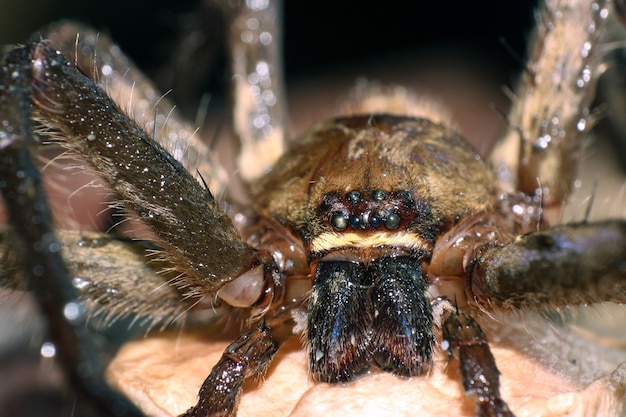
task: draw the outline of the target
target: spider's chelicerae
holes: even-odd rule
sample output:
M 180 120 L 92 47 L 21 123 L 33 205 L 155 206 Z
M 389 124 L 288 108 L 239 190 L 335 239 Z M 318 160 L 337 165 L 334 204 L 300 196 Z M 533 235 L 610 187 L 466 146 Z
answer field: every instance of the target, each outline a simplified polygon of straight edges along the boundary
M 40 40 L 13 49 L 4 56 L 0 76 L 0 186 L 10 221 L 2 236 L 2 286 L 33 292 L 46 318 L 57 358 L 75 392 L 102 415 L 181 414 L 191 417 L 259 413 L 305 415 L 408 413 L 501 416 L 549 410 L 554 415 L 578 412 L 622 413 L 626 386 L 623 366 L 584 388 L 508 352 L 506 330 L 532 325 L 515 323 L 521 311 L 558 311 L 574 305 L 626 301 L 626 222 L 619 220 L 559 224 L 559 215 L 574 186 L 577 164 L 595 115 L 590 105 L 609 47 L 602 40 L 615 6 L 609 1 L 549 1 L 539 13 L 527 68 L 512 99 L 506 130 L 487 158 L 482 157 L 458 134 L 453 120 L 441 106 L 396 86 L 359 83 L 339 116 L 317 123 L 297 139 L 288 140 L 279 72 L 275 4 L 264 0 L 224 4 L 232 62 L 233 130 L 240 144 L 236 175 L 230 173 L 171 106 L 105 37 L 69 24 L 51 27 Z M 117 194 L 116 204 L 149 227 L 150 242 L 85 232 L 53 231 L 48 206 L 31 154 L 39 141 L 60 144 L 79 157 Z M 108 388 L 84 322 L 91 313 L 110 319 L 126 315 L 165 325 L 185 320 L 195 331 L 190 335 L 154 336 L 126 345 L 109 369 L 109 378 L 132 402 Z M 270 392 L 243 382 L 266 376 Z M 560 358 L 573 369 L 584 365 L 569 353 Z M 224 327 L 238 332 L 223 346 Z M 223 349 L 213 363 L 201 355 Z M 494 338 L 495 359 L 484 331 Z M 206 381 L 195 380 L 206 370 Z

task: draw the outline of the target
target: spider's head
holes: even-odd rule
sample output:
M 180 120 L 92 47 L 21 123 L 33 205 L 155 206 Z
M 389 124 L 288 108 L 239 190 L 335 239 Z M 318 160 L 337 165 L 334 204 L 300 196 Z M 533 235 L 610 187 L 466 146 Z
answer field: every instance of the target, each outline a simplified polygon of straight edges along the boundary
M 431 248 L 437 236 L 468 215 L 489 210 L 496 201 L 495 182 L 492 172 L 473 148 L 451 129 L 424 119 L 390 115 L 364 115 L 332 119 L 317 125 L 296 142 L 297 146 L 283 156 L 270 173 L 255 185 L 255 206 L 260 214 L 277 220 L 302 238 L 310 253 L 310 260 L 317 259 L 334 250 L 349 247 L 403 246 L 422 251 Z

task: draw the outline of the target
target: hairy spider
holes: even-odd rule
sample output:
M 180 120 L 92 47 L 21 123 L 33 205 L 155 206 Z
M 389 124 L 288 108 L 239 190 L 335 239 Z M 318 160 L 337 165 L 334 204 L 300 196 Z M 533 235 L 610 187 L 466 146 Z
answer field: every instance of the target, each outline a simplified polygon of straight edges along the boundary
M 275 5 L 267 1 L 223 5 L 229 27 L 233 74 L 234 132 L 241 142 L 237 168 L 244 185 L 241 192 L 210 149 L 194 137 L 193 130 L 107 40 L 86 29 L 76 41 L 76 28 L 68 24 L 51 28 L 41 39 L 6 53 L 0 77 L 0 177 L 11 229 L 3 233 L 2 274 L 3 286 L 33 291 L 49 323 L 49 332 L 72 386 L 104 415 L 137 415 L 141 412 L 105 386 L 84 325 L 86 310 L 109 317 L 132 315 L 166 325 L 183 317 L 215 327 L 215 320 L 243 330 L 227 347 L 200 388 L 198 403 L 168 410 L 189 416 L 235 415 L 247 379 L 264 375 L 281 346 L 299 334 L 305 342 L 311 380 L 332 383 L 354 381 L 374 367 L 409 379 L 410 397 L 421 390 L 418 382 L 442 374 L 440 352 L 456 357 L 444 374 L 458 377 L 464 394 L 456 414 L 512 415 L 500 391 L 500 375 L 481 325 L 490 330 L 488 316 L 608 301 L 623 303 L 626 297 L 626 221 L 616 220 L 549 227 L 572 191 L 577 164 L 592 117 L 589 109 L 604 56 L 599 43 L 612 7 L 609 1 L 548 4 L 540 14 L 531 56 L 508 118 L 508 128 L 487 162 L 459 136 L 445 110 L 400 88 L 361 83 L 341 116 L 317 123 L 297 140 L 286 141 L 278 60 Z M 125 207 L 150 228 L 151 243 L 84 232 L 60 232 L 55 240 L 45 197 L 30 156 L 32 132 L 81 156 L 118 196 L 116 205 Z M 597 384 L 605 412 L 621 413 L 624 395 L 623 367 Z M 129 365 L 116 372 L 117 359 L 111 372 L 117 385 L 148 413 L 157 413 L 141 399 L 149 386 L 134 394 L 134 381 L 124 381 Z M 175 339 L 175 343 L 193 344 L 197 337 Z M 320 400 L 315 414 L 329 414 Z M 171 355 L 185 355 L 170 344 Z M 294 403 L 276 412 L 290 413 Z M 350 410 L 364 412 L 363 403 Z M 385 408 L 367 411 L 380 415 Z

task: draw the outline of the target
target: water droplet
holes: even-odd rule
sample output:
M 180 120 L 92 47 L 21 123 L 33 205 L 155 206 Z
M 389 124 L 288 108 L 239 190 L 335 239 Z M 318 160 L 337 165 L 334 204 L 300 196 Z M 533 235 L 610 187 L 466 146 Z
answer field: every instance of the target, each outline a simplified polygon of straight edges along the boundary
M 593 34 L 595 32 L 596 28 L 595 23 L 593 23 L 593 22 L 589 24 L 587 30 L 589 34 Z
M 269 0 L 246 0 L 246 5 L 251 9 L 255 11 L 258 11 L 266 9 L 269 5 Z
M 80 277 L 74 277 L 72 280 L 72 285 L 77 289 L 84 289 L 92 284 L 92 282 L 88 279 L 87 279 Z
M 254 36 L 252 32 L 248 31 L 244 31 L 241 35 L 241 38 L 242 42 L 247 43 L 252 43 Z
M 264 45 L 270 45 L 272 41 L 272 35 L 268 32 L 262 32 L 259 37 L 260 42 Z
M 111 66 L 107 64 L 103 65 L 101 70 L 103 75 L 106 76 L 108 76 L 112 74 L 113 70 Z
M 550 135 L 542 135 L 544 136 L 539 137 L 535 143 L 535 147 L 541 149 L 547 149 L 551 140 L 552 139 Z
M 581 57 L 586 58 L 589 54 L 590 49 L 591 51 L 591 44 L 589 41 L 585 41 L 587 42 L 584 42 L 583 47 L 581 51 Z
M 253 84 L 257 84 L 259 81 L 259 75 L 256 73 L 250 73 L 247 78 L 249 83 L 255 85 Z
M 450 345 L 449 341 L 447 340 L 442 340 L 441 344 L 441 348 L 443 351 L 447 351 L 449 349 Z
M 603 8 L 600 12 L 600 14 L 599 14 L 602 19 L 606 19 L 608 17 L 609 13 L 608 9 L 607 8 Z
M 248 28 L 249 29 L 253 30 L 258 29 L 259 25 L 259 23 L 258 19 L 254 18 L 251 18 L 247 20 L 246 24 Z
M 56 348 L 54 344 L 50 342 L 44 342 L 40 348 L 40 352 L 41 356 L 47 358 L 51 358 L 55 356 L 56 354 Z
M 81 304 L 77 302 L 68 302 L 64 307 L 63 313 L 67 320 L 71 322 L 75 322 L 82 319 L 84 310 Z
M 263 61 L 259 61 L 256 65 L 256 73 L 261 77 L 267 77 L 269 74 L 269 66 L 267 62 Z

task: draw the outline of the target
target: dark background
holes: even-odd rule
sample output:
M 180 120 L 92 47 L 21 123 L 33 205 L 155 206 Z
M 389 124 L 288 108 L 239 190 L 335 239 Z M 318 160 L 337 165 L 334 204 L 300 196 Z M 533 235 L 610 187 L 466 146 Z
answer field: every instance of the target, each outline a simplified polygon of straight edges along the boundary
M 456 1 L 331 1 L 327 0 L 305 1 L 290 0 L 284 4 L 285 30 L 285 63 L 288 79 L 315 72 L 321 69 L 333 68 L 358 61 L 362 62 L 413 49 L 452 50 L 458 54 L 493 63 L 505 77 L 513 77 L 520 69 L 519 62 L 499 41 L 504 38 L 516 53 L 523 55 L 526 34 L 532 23 L 532 11 L 536 1 L 520 1 L 508 2 L 488 0 L 478 2 Z M 154 1 L 111 0 L 98 2 L 79 0 L 2 0 L 0 7 L 0 45 L 22 42 L 43 25 L 61 18 L 71 18 L 85 22 L 112 36 L 135 61 L 150 74 L 166 65 L 171 56 L 180 30 L 189 24 L 191 12 L 201 4 L 200 0 Z

